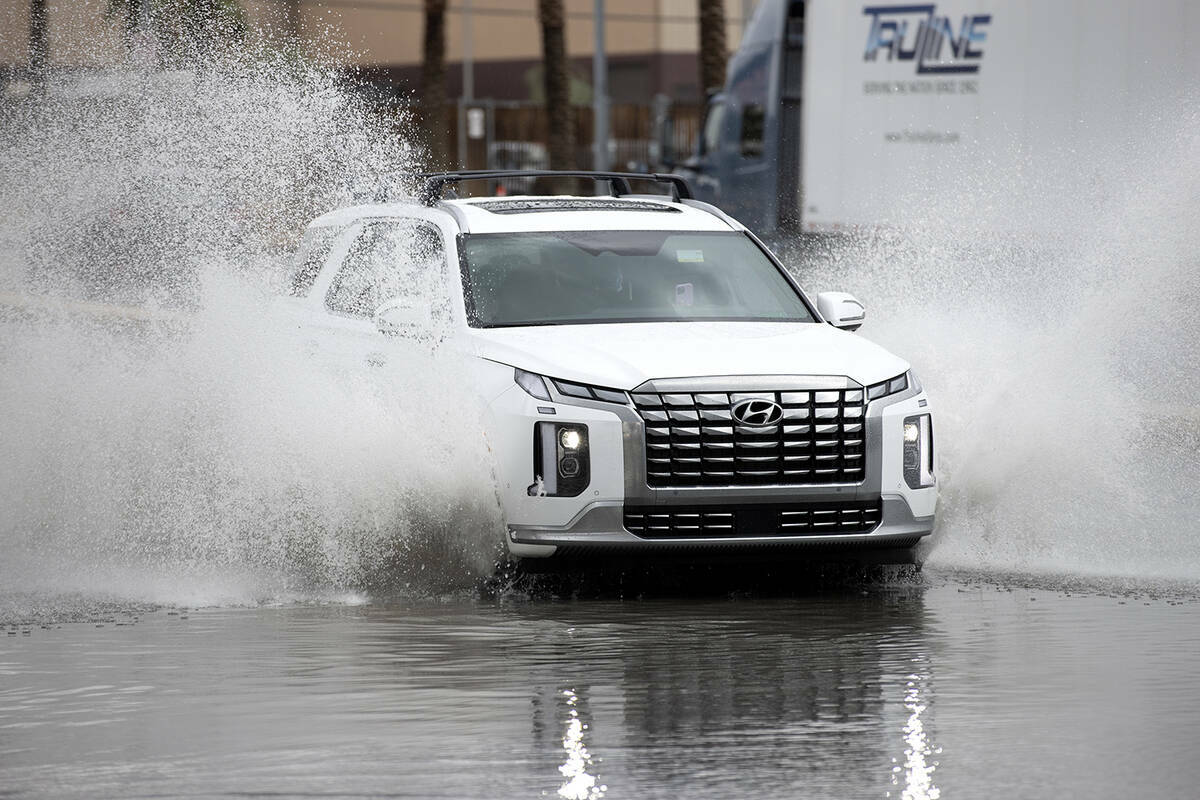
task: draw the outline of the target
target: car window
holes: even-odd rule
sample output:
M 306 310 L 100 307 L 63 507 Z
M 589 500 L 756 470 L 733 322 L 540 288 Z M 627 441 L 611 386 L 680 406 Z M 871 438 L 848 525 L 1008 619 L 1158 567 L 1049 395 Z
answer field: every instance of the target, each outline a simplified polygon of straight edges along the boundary
M 755 104 L 745 106 L 742 115 L 740 137 L 740 147 L 741 155 L 746 158 L 761 158 L 763 154 L 763 144 L 765 113 L 763 106 Z
M 382 303 L 392 299 L 408 296 L 419 302 L 429 303 L 437 309 L 446 304 L 443 281 L 445 266 L 445 257 L 440 232 L 428 223 L 406 219 L 371 220 L 363 224 L 328 292 L 326 300 L 327 307 L 333 312 L 359 318 L 371 318 Z
M 293 270 L 289 280 L 288 290 L 290 295 L 296 297 L 303 297 L 308 295 L 327 260 L 330 252 L 338 236 L 345 230 L 346 226 L 322 226 L 307 229 L 304 234 L 293 262 Z
M 719 150 L 721 131 L 725 113 L 725 105 L 721 103 L 715 103 L 710 108 L 704 124 L 702 139 L 703 153 L 715 153 Z

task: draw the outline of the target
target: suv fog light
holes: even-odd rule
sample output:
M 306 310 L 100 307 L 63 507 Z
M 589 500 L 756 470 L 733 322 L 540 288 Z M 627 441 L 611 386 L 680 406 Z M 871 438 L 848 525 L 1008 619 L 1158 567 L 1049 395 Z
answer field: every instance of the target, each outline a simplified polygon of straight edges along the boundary
M 590 484 L 590 458 L 587 426 L 582 424 L 568 424 L 552 422 L 538 422 L 535 426 L 533 449 L 534 484 L 529 487 L 529 494 L 562 497 L 574 497 L 582 493 Z
M 934 485 L 935 481 L 932 468 L 933 456 L 932 424 L 930 415 L 925 414 L 905 418 L 903 434 L 903 473 L 906 484 L 912 489 L 926 488 Z

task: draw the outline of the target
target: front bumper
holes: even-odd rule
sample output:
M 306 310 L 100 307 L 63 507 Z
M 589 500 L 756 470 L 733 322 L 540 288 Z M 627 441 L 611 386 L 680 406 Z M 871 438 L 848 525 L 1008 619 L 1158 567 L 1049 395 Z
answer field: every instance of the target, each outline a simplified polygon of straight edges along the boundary
M 903 478 L 903 420 L 907 416 L 932 412 L 927 397 L 917 387 L 870 402 L 866 409 L 867 443 L 865 479 L 854 484 L 653 488 L 646 481 L 646 441 L 642 421 L 631 404 L 627 406 L 562 396 L 551 386 L 552 401 L 535 400 L 514 384 L 508 371 L 507 386 L 489 405 L 489 439 L 493 444 L 501 479 L 501 498 L 507 522 L 506 544 L 513 557 L 542 558 L 569 554 L 632 554 L 753 551 L 788 549 L 858 550 L 880 548 L 910 548 L 933 530 L 937 488 L 910 489 Z M 791 535 L 774 531 L 761 535 L 713 536 L 711 531 L 702 536 L 657 538 L 633 532 L 625 526 L 625 512 L 633 507 L 683 510 L 688 507 L 829 504 L 879 504 L 879 524 L 867 530 Z M 532 431 L 537 421 L 587 424 L 591 446 L 591 483 L 578 497 L 532 497 L 528 489 L 534 478 Z M 740 388 L 811 384 L 814 376 L 738 376 L 695 380 L 736 384 Z
M 882 497 L 882 521 L 873 530 L 862 533 L 808 534 L 795 536 L 779 535 L 651 539 L 637 536 L 623 526 L 623 502 L 591 502 L 570 524 L 559 526 L 508 525 L 508 546 L 512 555 L 525 558 L 572 554 L 675 553 L 703 551 L 766 550 L 797 547 L 845 550 L 911 547 L 933 530 L 934 516 L 915 517 L 908 503 L 901 495 Z

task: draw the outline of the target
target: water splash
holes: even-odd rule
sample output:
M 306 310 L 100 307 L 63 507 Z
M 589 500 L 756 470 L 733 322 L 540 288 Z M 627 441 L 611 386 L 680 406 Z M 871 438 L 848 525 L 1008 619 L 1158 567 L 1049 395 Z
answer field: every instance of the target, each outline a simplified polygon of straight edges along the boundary
M 1045 160 L 1047 171 L 1000 175 L 985 185 L 961 186 L 953 193 L 923 190 L 897 203 L 917 203 L 922 223 L 896 231 L 838 242 L 800 271 L 805 284 L 815 290 L 846 288 L 866 300 L 870 320 L 861 333 L 910 359 L 938 407 L 937 440 L 941 452 L 942 494 L 930 563 L 953 567 L 1199 580 L 1200 461 L 1194 455 L 1200 436 L 1200 330 L 1194 310 L 1200 295 L 1200 230 L 1193 224 L 1200 193 L 1200 139 L 1192 104 L 1177 104 L 1167 114 L 1145 119 L 1139 143 L 1093 141 Z
M 228 54 L 187 70 L 115 69 L 56 80 L 44 97 L 0 107 L 0 445 L 0 584 L 9 590 L 79 591 L 194 604 L 341 595 L 389 580 L 443 589 L 490 568 L 499 519 L 481 431 L 437 413 L 472 403 L 452 358 L 399 352 L 367 375 L 317 372 L 288 343 L 270 301 L 304 221 L 392 173 L 418 165 L 401 110 L 381 110 L 330 68 L 295 62 L 263 50 Z M 932 562 L 946 566 L 1200 578 L 1199 500 L 1200 325 L 1196 316 L 1200 150 L 1193 111 L 1148 118 L 1135 145 L 1098 139 L 1050 160 L 1057 168 L 1002 175 L 942 199 L 927 187 L 898 203 L 919 202 L 925 224 L 841 243 L 802 276 L 807 287 L 853 290 L 871 305 L 867 335 L 912 359 L 937 404 L 944 493 Z
M 193 604 L 263 602 L 416 586 L 437 591 L 464 584 L 492 567 L 498 538 L 499 514 L 488 454 L 455 358 L 396 346 L 382 368 L 318 370 L 291 339 L 273 298 L 303 226 L 314 214 L 351 200 L 356 189 L 418 164 L 420 155 L 403 136 L 409 121 L 402 111 L 370 102 L 332 68 L 298 63 L 263 49 L 215 56 L 198 68 L 167 70 L 119 68 L 52 81 L 45 95 L 5 107 L 0 146 L 0 429 L 5 457 L 0 463 L 0 584 L 8 591 L 116 593 L 128 598 Z

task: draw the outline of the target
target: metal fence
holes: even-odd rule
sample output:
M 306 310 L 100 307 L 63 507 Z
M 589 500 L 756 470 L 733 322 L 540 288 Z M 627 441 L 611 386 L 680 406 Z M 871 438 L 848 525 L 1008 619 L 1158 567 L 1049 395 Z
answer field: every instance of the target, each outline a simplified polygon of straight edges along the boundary
M 486 100 L 467 102 L 461 100 L 451 111 L 454 121 L 454 137 L 448 149 L 453 163 L 465 169 L 496 169 L 500 168 L 543 169 L 550 167 L 547 148 L 548 120 L 544 105 L 527 102 Z M 619 104 L 610 107 L 609 165 L 612 169 L 638 171 L 662 169 L 663 161 L 660 146 L 660 128 L 669 118 L 668 141 L 676 155 L 692 153 L 700 125 L 701 107 L 694 105 L 660 104 L 654 105 Z M 593 168 L 593 115 L 591 106 L 576 106 L 572 115 L 575 167 Z M 526 188 L 515 183 L 505 189 L 521 192 Z

